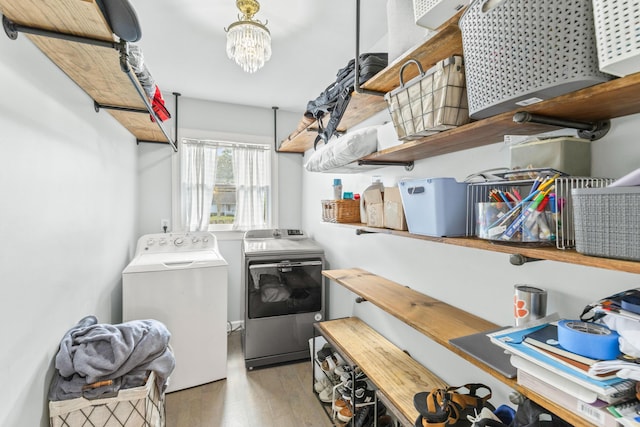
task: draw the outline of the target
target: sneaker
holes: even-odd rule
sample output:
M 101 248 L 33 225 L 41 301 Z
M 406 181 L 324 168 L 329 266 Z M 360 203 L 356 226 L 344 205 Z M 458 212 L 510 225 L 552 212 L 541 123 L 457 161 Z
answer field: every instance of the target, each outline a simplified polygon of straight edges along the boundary
M 355 417 L 354 418 L 354 427 L 365 427 L 370 417 L 370 413 L 371 413 L 373 409 L 372 405 L 368 405 L 359 409 L 356 413 Z
M 343 399 L 342 398 L 338 398 L 334 400 L 332 406 L 333 411 L 338 412 L 347 406 L 347 402 Z
M 337 414 L 337 418 L 341 421 L 345 422 L 349 422 L 353 416 L 353 414 L 349 407 L 343 407 Z
M 327 387 L 319 393 L 319 398 L 322 402 L 327 403 L 332 403 L 333 401 L 333 387 Z

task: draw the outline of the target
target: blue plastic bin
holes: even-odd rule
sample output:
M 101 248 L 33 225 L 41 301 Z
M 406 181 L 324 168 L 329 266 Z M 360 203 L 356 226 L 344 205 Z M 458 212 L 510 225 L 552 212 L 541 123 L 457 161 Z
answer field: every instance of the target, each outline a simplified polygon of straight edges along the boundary
M 398 184 L 400 191 L 409 233 L 437 237 L 466 236 L 466 219 L 467 183 L 461 183 L 452 178 L 425 178 L 421 179 L 403 180 Z

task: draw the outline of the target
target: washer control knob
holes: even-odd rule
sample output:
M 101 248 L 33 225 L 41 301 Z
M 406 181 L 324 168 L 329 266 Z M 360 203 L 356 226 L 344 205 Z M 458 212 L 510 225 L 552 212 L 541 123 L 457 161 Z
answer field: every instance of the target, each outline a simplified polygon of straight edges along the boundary
M 184 243 L 184 239 L 180 237 L 174 240 L 174 244 L 177 246 L 182 246 Z
M 151 238 L 149 239 L 148 239 L 146 243 L 147 243 L 148 246 L 151 246 L 155 244 L 155 240 Z
M 167 244 L 167 240 L 165 238 L 161 238 L 159 241 L 159 245 L 162 246 L 163 246 Z
M 206 244 L 209 242 L 209 238 L 207 237 L 203 237 L 202 241 L 205 245 Z
M 192 239 L 192 243 L 195 244 L 196 244 L 201 240 L 197 237 L 193 237 Z

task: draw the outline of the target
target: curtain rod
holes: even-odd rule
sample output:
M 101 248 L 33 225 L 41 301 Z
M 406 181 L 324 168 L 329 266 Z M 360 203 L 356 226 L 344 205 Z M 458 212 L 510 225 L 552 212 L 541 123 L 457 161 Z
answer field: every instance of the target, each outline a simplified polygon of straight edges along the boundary
M 234 148 L 232 147 L 251 148 L 267 150 L 270 150 L 270 145 L 266 144 L 245 143 L 237 142 L 226 141 L 212 140 L 200 139 L 182 138 L 181 141 L 185 144 L 201 144 L 219 147 L 227 147 Z

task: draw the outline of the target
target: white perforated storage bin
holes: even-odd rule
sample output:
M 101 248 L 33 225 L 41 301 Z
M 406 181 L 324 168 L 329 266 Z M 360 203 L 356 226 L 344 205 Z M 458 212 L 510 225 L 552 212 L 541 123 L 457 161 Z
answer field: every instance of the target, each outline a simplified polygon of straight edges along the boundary
M 640 71 L 640 0 L 593 0 L 597 46 L 600 70 L 618 76 L 623 76 Z
M 462 16 L 459 23 L 462 35 L 470 117 L 474 119 L 484 118 L 538 102 L 609 80 L 611 77 L 599 71 L 592 3 L 587 0 L 501 0 L 474 0 Z
M 429 29 L 435 30 L 464 7 L 469 4 L 470 0 L 413 0 L 414 15 L 416 24 Z

